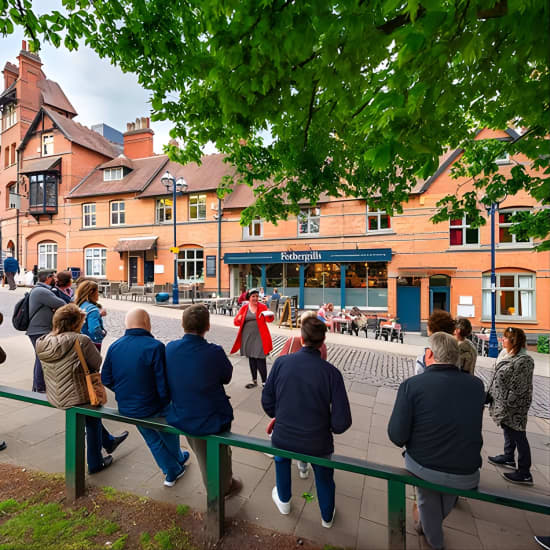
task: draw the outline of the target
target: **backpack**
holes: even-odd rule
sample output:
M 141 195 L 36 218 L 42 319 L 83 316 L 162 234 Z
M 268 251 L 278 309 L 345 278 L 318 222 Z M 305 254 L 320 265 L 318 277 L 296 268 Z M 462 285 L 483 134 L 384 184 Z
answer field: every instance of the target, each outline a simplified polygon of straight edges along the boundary
M 25 293 L 24 297 L 16 303 L 13 313 L 12 318 L 12 323 L 15 329 L 21 331 L 26 331 L 28 328 L 32 319 L 41 308 L 40 306 L 31 317 L 30 312 L 29 304 L 30 300 L 30 293 L 33 291 L 28 291 L 30 292 Z

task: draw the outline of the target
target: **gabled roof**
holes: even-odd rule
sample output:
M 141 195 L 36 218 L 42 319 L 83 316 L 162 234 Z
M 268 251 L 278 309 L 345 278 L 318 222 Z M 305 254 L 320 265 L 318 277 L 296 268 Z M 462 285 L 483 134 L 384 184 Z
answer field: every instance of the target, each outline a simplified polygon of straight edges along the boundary
M 0 105 L 14 101 L 16 98 L 16 82 L 14 82 L 9 86 L 1 93 L 0 94 Z
M 51 106 L 59 109 L 76 116 L 77 112 L 76 111 L 57 82 L 47 79 L 43 79 L 38 82 L 38 86 L 41 90 L 42 103 L 46 106 Z
M 132 162 L 134 169 L 120 180 L 110 181 L 104 181 L 102 165 L 97 167 L 80 183 L 68 193 L 70 198 L 78 198 L 127 193 L 138 193 L 146 189 L 153 179 L 157 177 L 168 161 L 167 156 L 161 155 L 140 159 L 134 159 Z
M 102 170 L 108 168 L 126 167 L 131 170 L 134 168 L 133 161 L 121 153 L 115 158 L 99 166 L 99 169 Z

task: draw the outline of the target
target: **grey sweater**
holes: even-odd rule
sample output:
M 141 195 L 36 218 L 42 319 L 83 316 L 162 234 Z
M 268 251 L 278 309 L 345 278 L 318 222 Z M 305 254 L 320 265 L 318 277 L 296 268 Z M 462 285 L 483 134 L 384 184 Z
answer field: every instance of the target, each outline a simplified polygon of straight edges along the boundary
M 56 296 L 51 290 L 50 286 L 44 283 L 38 282 L 34 288 L 30 290 L 29 309 L 29 314 L 31 319 L 26 334 L 30 336 L 48 334 L 52 328 L 52 319 L 55 310 L 65 305 L 64 301 Z

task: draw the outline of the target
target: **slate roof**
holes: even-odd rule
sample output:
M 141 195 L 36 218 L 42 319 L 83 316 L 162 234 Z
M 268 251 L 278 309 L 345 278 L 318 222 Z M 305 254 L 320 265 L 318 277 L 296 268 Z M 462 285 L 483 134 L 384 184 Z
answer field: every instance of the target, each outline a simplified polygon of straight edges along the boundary
M 27 160 L 23 162 L 23 166 L 20 173 L 26 174 L 38 172 L 42 172 L 50 170 L 60 162 L 62 156 L 48 156 L 32 160 Z
M 58 83 L 48 79 L 43 79 L 38 82 L 38 87 L 40 88 L 41 92 L 42 103 L 47 106 L 51 106 L 67 112 L 75 116 L 78 114 L 62 90 Z

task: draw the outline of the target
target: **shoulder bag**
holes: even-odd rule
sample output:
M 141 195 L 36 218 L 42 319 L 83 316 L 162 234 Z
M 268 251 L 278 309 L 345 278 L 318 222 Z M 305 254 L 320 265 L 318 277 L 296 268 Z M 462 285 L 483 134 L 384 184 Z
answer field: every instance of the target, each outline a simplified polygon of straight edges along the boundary
M 105 388 L 101 381 L 101 376 L 99 372 L 93 373 L 90 372 L 86 361 L 84 357 L 78 337 L 77 337 L 75 341 L 74 347 L 81 363 L 85 374 L 86 385 L 89 397 L 90 403 L 93 406 L 99 406 L 104 405 L 107 401 L 107 396 Z

